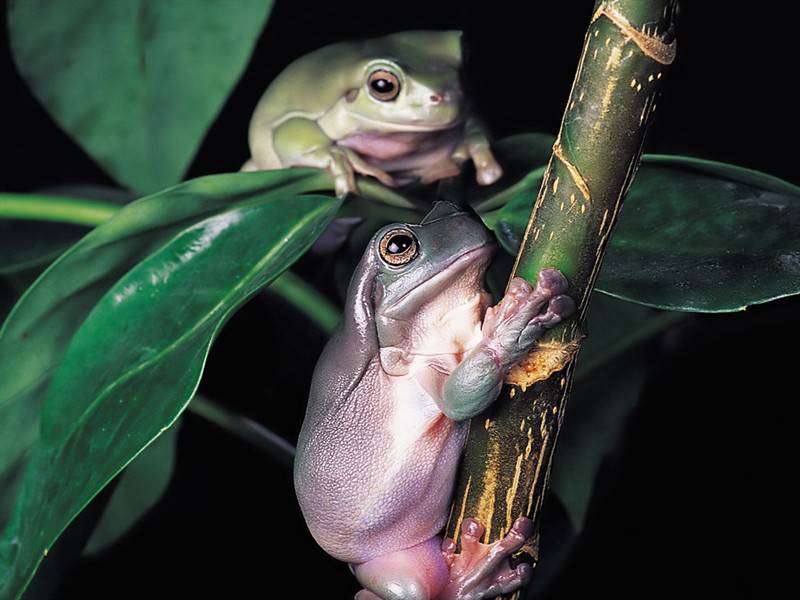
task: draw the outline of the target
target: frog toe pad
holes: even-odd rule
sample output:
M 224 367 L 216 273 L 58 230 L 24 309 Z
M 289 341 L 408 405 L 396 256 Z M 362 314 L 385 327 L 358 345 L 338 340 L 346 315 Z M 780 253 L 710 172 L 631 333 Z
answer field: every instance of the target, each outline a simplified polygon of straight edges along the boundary
M 575 302 L 568 296 L 564 295 L 568 287 L 567 279 L 557 269 L 544 269 L 539 273 L 535 288 L 519 276 L 512 278 L 505 295 L 499 304 L 487 310 L 482 329 L 485 344 L 497 359 L 499 366 L 508 368 L 516 362 L 529 351 L 534 343 L 549 329 L 571 315 L 575 310 Z
M 455 543 L 451 540 L 445 540 L 442 550 L 445 560 L 450 566 L 450 581 L 441 594 L 437 596 L 437 600 L 480 600 L 515 591 L 527 583 L 530 579 L 532 571 L 531 567 L 523 563 L 512 569 L 509 563 L 509 557 L 523 546 L 526 541 L 533 533 L 533 523 L 527 517 L 520 517 L 515 522 L 508 534 L 502 539 L 491 544 L 484 544 L 479 541 L 484 532 L 484 527 L 475 519 L 467 518 L 462 525 L 461 552 L 455 553 Z

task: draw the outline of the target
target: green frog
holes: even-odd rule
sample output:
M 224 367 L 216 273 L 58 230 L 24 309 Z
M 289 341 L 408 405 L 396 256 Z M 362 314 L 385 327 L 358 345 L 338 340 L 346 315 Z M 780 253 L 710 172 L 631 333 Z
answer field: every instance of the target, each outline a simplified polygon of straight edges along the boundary
M 304 166 L 328 169 L 333 176 L 337 195 L 357 192 L 355 173 L 373 177 L 390 187 L 416 182 L 425 184 L 456 175 L 467 160 L 473 160 L 478 183 L 485 185 L 493 184 L 502 174 L 502 169 L 494 157 L 482 125 L 471 115 L 461 84 L 462 48 L 460 31 L 408 31 L 368 40 L 333 44 L 319 49 L 292 62 L 267 88 L 254 111 L 249 130 L 250 157 L 241 170 L 248 171 Z

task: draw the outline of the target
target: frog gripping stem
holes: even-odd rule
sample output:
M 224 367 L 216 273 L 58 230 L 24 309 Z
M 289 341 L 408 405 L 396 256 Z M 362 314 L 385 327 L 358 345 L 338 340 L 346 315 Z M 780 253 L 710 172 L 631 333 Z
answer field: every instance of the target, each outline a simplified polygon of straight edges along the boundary
M 473 420 L 445 534 L 457 540 L 472 516 L 485 525 L 482 541 L 488 543 L 504 538 L 522 515 L 532 519 L 532 534 L 521 550 L 520 560 L 535 565 L 538 559 L 538 531 L 554 446 L 569 394 L 576 356 L 582 339 L 582 320 L 624 197 L 635 175 L 647 126 L 657 105 L 660 86 L 675 55 L 674 21 L 677 11 L 677 0 L 599 0 L 595 5 L 563 119 L 511 276 L 533 282 L 545 268 L 559 269 L 569 280 L 568 296 L 577 300 L 576 316 L 545 332 L 534 350 L 510 371 L 497 402 Z M 503 598 L 523 598 L 524 587 Z

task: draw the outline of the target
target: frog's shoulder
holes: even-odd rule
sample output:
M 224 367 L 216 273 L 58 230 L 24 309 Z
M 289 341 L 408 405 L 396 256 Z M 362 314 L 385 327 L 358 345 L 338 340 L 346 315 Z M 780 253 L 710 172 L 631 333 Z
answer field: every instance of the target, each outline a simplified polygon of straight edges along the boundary
M 287 66 L 271 83 L 262 96 L 254 114 L 259 127 L 275 127 L 288 118 L 299 116 L 315 120 L 322 116 L 350 89 L 361 85 L 368 49 L 361 42 L 343 42 L 321 48 L 299 58 Z

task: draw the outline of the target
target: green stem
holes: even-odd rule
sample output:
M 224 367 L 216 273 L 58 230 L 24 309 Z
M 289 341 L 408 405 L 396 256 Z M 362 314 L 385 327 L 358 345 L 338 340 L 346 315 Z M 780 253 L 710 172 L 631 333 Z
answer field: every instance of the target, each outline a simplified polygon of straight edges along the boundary
M 330 335 L 336 327 L 340 319 L 341 313 L 331 302 L 300 277 L 290 271 L 285 271 L 281 276 L 272 282 L 268 289 L 270 292 L 274 293 L 291 304 L 318 326 L 325 334 Z
M 657 102 L 659 87 L 676 53 L 672 23 L 677 0 L 598 0 L 586 35 L 579 65 L 552 155 L 543 176 L 513 272 L 534 284 L 541 269 L 555 267 L 566 275 L 570 285 L 568 292 L 579 306 L 576 316 L 548 332 L 528 357 L 510 373 L 496 403 L 472 422 L 446 534 L 457 539 L 464 517 L 475 517 L 486 526 L 485 541 L 495 541 L 506 534 L 518 516 L 529 515 L 538 531 L 555 443 L 574 375 L 575 358 L 581 342 L 583 317 L 624 197 L 638 166 L 645 131 Z M 538 561 L 538 535 L 522 549 L 532 563 Z M 512 596 L 519 599 L 525 591 L 519 590 Z
M 67 223 L 92 227 L 99 225 L 109 219 L 120 209 L 119 205 L 107 202 L 41 195 L 4 193 L 0 197 L 0 218 L 28 220 L 40 220 Z
M 187 409 L 226 431 L 250 446 L 254 447 L 288 468 L 292 466 L 295 452 L 295 448 L 286 440 L 253 420 L 236 413 L 200 395 L 195 395 Z

